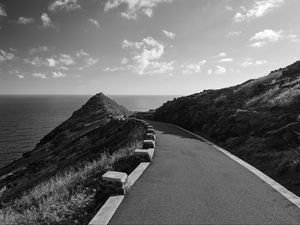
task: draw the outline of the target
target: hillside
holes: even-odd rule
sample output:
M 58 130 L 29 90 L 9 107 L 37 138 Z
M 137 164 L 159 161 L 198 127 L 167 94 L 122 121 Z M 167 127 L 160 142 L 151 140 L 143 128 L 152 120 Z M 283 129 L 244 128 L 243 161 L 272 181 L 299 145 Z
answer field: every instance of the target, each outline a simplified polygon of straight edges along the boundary
M 126 109 L 101 93 L 94 96 L 84 105 L 78 110 L 73 113 L 72 116 L 52 131 L 41 140 L 32 151 L 24 153 L 23 157 L 0 169 L 0 190 L 4 188 L 5 191 L 0 196 L 0 202 L 14 199 L 24 191 L 32 187 L 71 166 L 97 159 L 104 153 L 112 154 L 116 151 L 127 146 L 136 141 L 138 131 L 141 126 L 132 120 L 122 120 L 121 117 L 127 117 L 128 113 Z
M 185 97 L 177 98 L 164 104 L 162 107 L 158 108 L 150 118 L 155 120 L 173 123 L 195 132 L 215 142 L 263 171 L 299 195 L 300 195 L 300 179 L 299 175 L 300 169 L 300 61 L 289 66 L 272 72 L 267 76 L 257 79 L 248 81 L 240 85 L 218 90 L 208 90 Z

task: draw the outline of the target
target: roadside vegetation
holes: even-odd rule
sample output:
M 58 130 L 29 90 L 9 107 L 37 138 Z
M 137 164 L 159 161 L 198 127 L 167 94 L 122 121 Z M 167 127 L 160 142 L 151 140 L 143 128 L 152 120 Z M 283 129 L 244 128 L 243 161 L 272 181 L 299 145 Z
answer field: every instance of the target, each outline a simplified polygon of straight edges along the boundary
M 133 157 L 134 149 L 141 146 L 141 142 L 137 142 L 116 152 L 111 155 L 105 151 L 99 158 L 90 162 L 80 163 L 67 169 L 46 181 L 23 193 L 21 197 L 9 202 L 4 205 L 0 211 L 1 218 L 0 223 L 9 225 L 14 224 L 23 225 L 54 224 L 87 224 L 91 219 L 96 209 L 98 209 L 108 196 L 100 196 L 103 201 L 98 202 L 100 193 L 97 193 L 97 187 L 101 181 L 101 177 L 107 170 L 115 170 L 129 172 L 137 166 L 138 162 L 129 163 L 128 168 L 118 166 L 120 161 L 129 160 Z
M 299 174 L 300 170 L 300 60 L 288 67 L 271 72 L 268 76 L 248 81 L 242 84 L 232 87 L 216 90 L 208 90 L 188 96 L 175 99 L 166 103 L 153 113 L 141 114 L 137 114 L 137 117 L 147 118 L 155 120 L 173 123 L 195 132 L 213 141 L 261 170 L 295 193 L 300 196 L 300 178 Z

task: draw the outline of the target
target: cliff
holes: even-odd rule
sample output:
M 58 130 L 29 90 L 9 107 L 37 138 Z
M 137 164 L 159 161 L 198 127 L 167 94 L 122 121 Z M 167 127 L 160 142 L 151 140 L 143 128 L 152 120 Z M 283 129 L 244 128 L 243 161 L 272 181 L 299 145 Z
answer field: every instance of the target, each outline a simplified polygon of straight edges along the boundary
M 147 116 L 155 120 L 173 123 L 195 132 L 215 142 L 263 171 L 299 195 L 300 195 L 300 181 L 299 177 L 300 165 L 300 61 L 289 66 L 272 72 L 267 76 L 257 79 L 248 81 L 240 85 L 218 90 L 208 90 L 188 96 L 175 99 L 166 103 L 161 107 L 156 110 L 154 114 Z
M 135 122 L 137 121 L 122 119 L 127 117 L 129 112 L 126 109 L 104 95 L 100 93 L 91 98 L 86 104 L 72 114 L 72 116 L 52 131 L 41 140 L 32 151 L 24 153 L 23 157 L 2 168 L 0 172 L 0 191 L 4 186 L 6 191 L 0 196 L 0 202 L 4 202 L 16 197 L 24 191 L 32 187 L 71 166 L 95 159 L 105 152 L 111 154 L 135 140 L 136 130 L 141 126 Z

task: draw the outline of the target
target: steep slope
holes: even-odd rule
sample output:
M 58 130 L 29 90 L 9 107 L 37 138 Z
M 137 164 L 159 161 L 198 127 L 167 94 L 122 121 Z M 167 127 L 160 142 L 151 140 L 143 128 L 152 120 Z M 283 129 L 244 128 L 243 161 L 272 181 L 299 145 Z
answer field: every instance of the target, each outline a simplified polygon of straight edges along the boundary
M 179 125 L 202 135 L 212 140 L 247 161 L 259 168 L 289 188 L 296 193 L 300 194 L 300 119 L 300 61 L 285 68 L 274 71 L 267 76 L 255 80 L 251 80 L 236 86 L 219 90 L 209 90 L 189 96 L 175 99 L 164 104 L 161 108 L 157 108 L 151 119 L 168 122 Z
M 15 197 L 23 191 L 59 172 L 68 167 L 77 163 L 97 158 L 101 153 L 106 152 L 111 154 L 116 150 L 126 145 L 135 139 L 135 131 L 139 128 L 139 124 L 132 120 L 122 120 L 121 117 L 127 117 L 128 113 L 126 109 L 104 95 L 100 93 L 91 98 L 89 101 L 78 110 L 73 113 L 71 117 L 56 128 L 41 140 L 32 151 L 24 153 L 23 157 L 13 162 L 0 170 L 0 189 L 5 186 L 8 190 L 0 197 L 0 202 Z

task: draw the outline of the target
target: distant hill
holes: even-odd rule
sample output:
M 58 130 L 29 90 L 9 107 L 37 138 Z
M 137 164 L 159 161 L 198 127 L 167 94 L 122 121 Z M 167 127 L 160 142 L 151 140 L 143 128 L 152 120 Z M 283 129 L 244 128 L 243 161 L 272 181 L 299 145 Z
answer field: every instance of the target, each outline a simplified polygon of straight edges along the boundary
M 105 152 L 113 153 L 116 150 L 120 149 L 131 141 L 135 139 L 135 132 L 138 126 L 134 120 L 122 120 L 122 118 L 128 116 L 128 110 L 118 104 L 101 93 L 94 96 L 84 105 L 78 110 L 73 113 L 71 117 L 52 131 L 41 140 L 32 151 L 24 153 L 23 157 L 0 169 L 0 189 L 5 186 L 8 190 L 0 197 L 0 202 L 14 197 L 23 191 L 56 174 L 66 168 L 77 163 L 95 159 Z
M 300 169 L 300 61 L 291 65 L 272 72 L 267 76 L 257 79 L 248 81 L 240 85 L 235 86 L 218 90 L 208 90 L 188 96 L 175 99 L 166 103 L 155 111 L 150 117 L 155 120 L 173 123 L 188 129 L 204 136 L 213 141 L 257 167 L 286 186 L 300 196 L 300 179 L 299 175 Z

